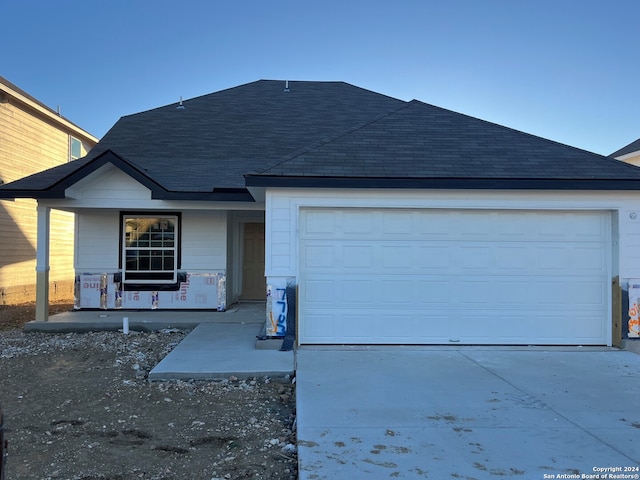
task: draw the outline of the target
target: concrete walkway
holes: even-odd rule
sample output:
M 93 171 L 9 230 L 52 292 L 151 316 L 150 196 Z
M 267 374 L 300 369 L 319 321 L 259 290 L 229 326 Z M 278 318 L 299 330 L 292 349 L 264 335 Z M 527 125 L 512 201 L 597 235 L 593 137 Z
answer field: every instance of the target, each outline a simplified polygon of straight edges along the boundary
M 261 376 L 282 377 L 294 374 L 294 351 L 284 352 L 272 349 L 256 349 L 256 338 L 262 328 L 254 323 L 247 324 L 229 323 L 201 323 L 170 352 L 149 374 L 149 381 L 180 379 L 204 380 L 227 378 L 232 375 L 241 378 Z
M 639 467 L 640 460 L 640 355 L 613 349 L 569 349 L 431 348 L 413 349 L 400 347 L 383 349 L 300 349 L 297 353 L 297 402 L 300 479 L 373 478 L 408 478 L 425 479 L 517 477 L 525 479 L 566 478 L 558 475 L 595 474 L 600 467 Z
M 222 379 L 233 375 L 240 378 L 255 377 L 281 377 L 294 374 L 294 351 L 279 352 L 282 340 L 256 341 L 263 331 L 266 315 L 264 302 L 234 304 L 225 312 L 208 311 L 140 310 L 82 310 L 66 312 L 52 316 L 48 322 L 28 322 L 23 329 L 28 332 L 62 333 L 95 331 L 122 330 L 124 317 L 128 318 L 129 330 L 152 331 L 168 328 L 192 330 L 149 374 L 149 380 L 154 381 L 181 379 Z

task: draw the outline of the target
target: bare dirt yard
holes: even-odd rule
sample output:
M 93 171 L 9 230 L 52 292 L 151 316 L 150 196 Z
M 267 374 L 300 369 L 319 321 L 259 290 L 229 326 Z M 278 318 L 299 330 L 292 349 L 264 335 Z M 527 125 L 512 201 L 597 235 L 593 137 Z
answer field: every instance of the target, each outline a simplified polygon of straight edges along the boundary
M 148 382 L 148 372 L 189 333 L 173 330 L 144 333 L 101 332 L 64 334 L 22 333 L 21 325 L 34 316 L 23 308 L 0 309 L 0 404 L 4 412 L 4 434 L 9 443 L 9 455 L 6 465 L 7 480 L 62 479 L 76 480 L 103 479 L 116 480 L 139 479 L 297 479 L 297 465 L 295 439 L 295 392 L 292 380 L 263 378 L 244 379 L 230 378 L 219 381 L 200 381 Z M 71 305 L 57 305 L 53 309 L 69 309 Z

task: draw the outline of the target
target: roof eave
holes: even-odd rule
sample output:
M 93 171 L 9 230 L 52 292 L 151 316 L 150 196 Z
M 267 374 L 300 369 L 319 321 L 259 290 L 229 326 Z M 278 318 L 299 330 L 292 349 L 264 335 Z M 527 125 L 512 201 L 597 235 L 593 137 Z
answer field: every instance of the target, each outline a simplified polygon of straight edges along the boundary
M 165 188 L 136 166 L 129 162 L 110 150 L 106 150 L 96 157 L 63 177 L 59 178 L 44 188 L 28 189 L 10 188 L 0 188 L 0 199 L 30 198 L 35 199 L 66 199 L 66 190 L 78 182 L 107 164 L 111 164 L 150 190 L 152 199 L 162 200 L 213 201 L 236 202 L 255 202 L 254 198 L 246 188 L 214 188 L 208 191 L 172 191 Z
M 244 202 L 255 203 L 255 199 L 247 189 L 215 189 L 211 192 L 200 192 L 196 191 L 184 192 L 170 192 L 152 193 L 152 198 L 160 200 L 176 200 L 199 201 L 211 201 L 234 202 Z
M 0 199 L 9 200 L 21 198 L 38 199 L 58 199 L 65 198 L 64 191 L 60 195 L 60 192 L 56 190 L 52 191 L 48 190 L 22 190 L 0 189 Z
M 250 175 L 245 175 L 246 187 L 316 188 L 343 188 L 420 189 L 479 189 L 548 190 L 640 190 L 640 179 L 581 179 L 489 178 L 402 178 L 328 177 Z
M 155 191 L 151 191 L 151 198 L 155 200 L 205 201 L 228 202 L 240 202 L 255 203 L 255 199 L 247 189 L 238 189 L 232 191 L 228 190 L 208 192 L 177 192 Z M 0 189 L 0 199 L 10 200 L 19 198 L 42 199 L 62 199 L 66 198 L 64 189 L 40 190 L 22 190 Z

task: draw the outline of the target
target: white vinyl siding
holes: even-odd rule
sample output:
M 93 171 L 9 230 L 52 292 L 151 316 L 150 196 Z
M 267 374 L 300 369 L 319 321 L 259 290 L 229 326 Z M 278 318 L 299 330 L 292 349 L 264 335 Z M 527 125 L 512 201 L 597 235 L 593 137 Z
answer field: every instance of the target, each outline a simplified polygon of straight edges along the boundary
M 193 272 L 199 271 L 208 272 L 225 272 L 227 262 L 227 223 L 225 211 L 185 211 L 182 217 L 182 262 L 181 270 Z
M 265 241 L 267 248 L 265 263 L 266 268 L 270 275 L 277 276 L 289 276 L 293 274 L 296 263 L 295 252 L 292 247 L 296 244 L 295 231 L 295 222 L 296 208 L 289 198 L 280 196 L 268 196 L 267 201 L 266 219 L 268 219 L 265 232 Z
M 94 205 L 100 209 L 107 205 L 112 208 L 120 208 L 124 210 L 131 210 L 134 200 L 136 208 L 147 208 L 145 201 L 151 202 L 151 191 L 140 183 L 112 165 L 108 164 L 79 181 L 67 190 L 67 196 L 76 199 L 81 200 L 83 209 Z M 157 201 L 151 204 L 154 209 L 158 209 Z
M 80 211 L 76 217 L 78 233 L 77 237 L 75 269 L 77 273 L 113 273 L 118 271 L 119 257 L 119 212 L 113 211 L 89 210 L 91 211 Z
M 610 215 L 606 212 L 559 212 L 404 209 L 301 209 L 299 224 L 300 246 L 299 303 L 300 343 L 443 344 L 607 344 L 610 323 Z

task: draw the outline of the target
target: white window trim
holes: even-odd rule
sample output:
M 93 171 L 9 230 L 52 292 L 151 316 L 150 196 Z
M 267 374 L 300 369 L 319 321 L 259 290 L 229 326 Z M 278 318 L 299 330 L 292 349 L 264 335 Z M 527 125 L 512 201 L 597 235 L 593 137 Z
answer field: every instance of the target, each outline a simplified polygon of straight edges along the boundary
M 122 232 L 122 245 L 120 253 L 122 257 L 122 282 L 130 284 L 176 284 L 178 275 L 179 248 L 180 216 L 173 214 L 166 214 L 160 213 L 147 215 L 146 214 L 126 214 L 122 215 L 122 224 L 121 228 Z M 136 219 L 145 218 L 172 219 L 174 222 L 174 242 L 173 247 L 135 247 L 136 250 L 173 250 L 174 254 L 174 267 L 172 273 L 171 279 L 152 279 L 154 278 L 144 279 L 137 278 L 127 279 L 127 249 L 135 249 L 132 247 L 127 247 L 126 240 L 126 225 L 127 219 Z M 155 273 L 169 273 L 172 271 L 166 270 L 141 270 L 134 273 L 147 273 L 151 276 Z
M 82 156 L 82 141 L 79 139 L 70 135 L 69 136 L 69 153 L 68 157 L 69 161 L 75 160 L 81 158 Z M 80 146 L 80 150 L 79 155 L 78 157 L 73 156 L 73 146 L 74 140 L 78 142 Z

